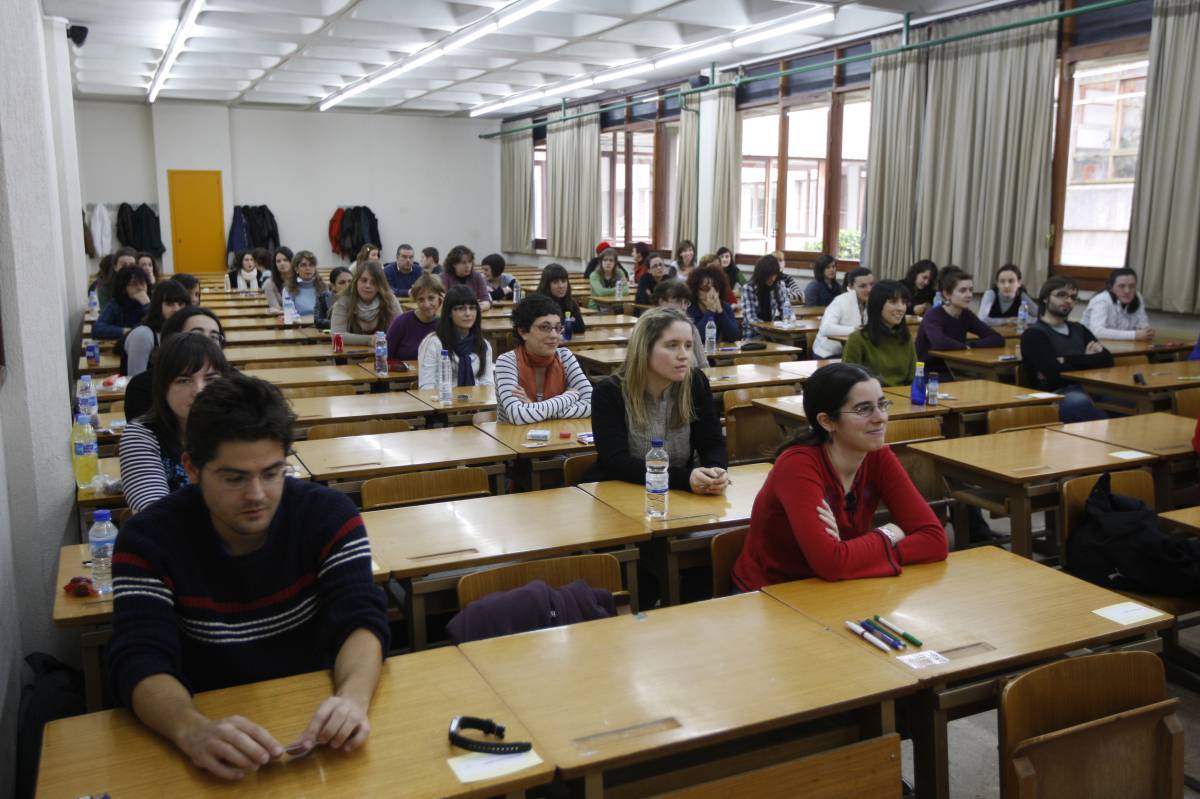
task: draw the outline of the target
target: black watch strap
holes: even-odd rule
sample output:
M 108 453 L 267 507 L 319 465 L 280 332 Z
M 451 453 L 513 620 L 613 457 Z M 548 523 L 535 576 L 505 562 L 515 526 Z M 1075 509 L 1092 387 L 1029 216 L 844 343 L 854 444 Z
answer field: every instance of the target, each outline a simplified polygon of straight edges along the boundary
M 468 751 L 490 754 L 517 754 L 532 750 L 531 742 L 505 742 L 480 740 L 464 736 L 458 731 L 466 729 L 474 729 L 502 740 L 505 736 L 505 727 L 491 720 L 468 716 L 458 716 L 453 719 L 449 728 L 449 739 L 452 744 Z

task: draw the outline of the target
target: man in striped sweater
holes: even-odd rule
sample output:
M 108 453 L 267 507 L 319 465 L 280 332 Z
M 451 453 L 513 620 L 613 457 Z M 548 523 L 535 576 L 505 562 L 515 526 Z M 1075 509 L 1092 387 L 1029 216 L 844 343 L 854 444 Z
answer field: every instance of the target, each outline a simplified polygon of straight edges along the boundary
M 178 746 L 198 766 L 226 779 L 237 779 L 284 754 L 285 748 L 264 727 L 239 716 L 210 720 L 195 708 L 190 693 L 332 668 L 332 695 L 316 707 L 309 726 L 286 750 L 295 755 L 322 744 L 349 752 L 363 743 L 370 731 L 367 715 L 389 640 L 384 597 L 372 579 L 370 548 L 360 515 L 343 493 L 287 477 L 286 454 L 292 442 L 292 415 L 276 387 L 257 379 L 236 375 L 212 383 L 195 399 L 188 418 L 182 463 L 192 483 L 133 516 L 121 530 L 113 560 L 114 620 L 108 658 L 116 696 L 148 726 Z

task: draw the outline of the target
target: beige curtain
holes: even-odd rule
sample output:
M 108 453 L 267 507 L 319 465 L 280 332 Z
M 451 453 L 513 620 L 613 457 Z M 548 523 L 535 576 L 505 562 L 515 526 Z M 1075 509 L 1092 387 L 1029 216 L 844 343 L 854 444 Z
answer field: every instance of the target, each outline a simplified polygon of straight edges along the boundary
M 1156 0 L 1153 14 L 1149 71 L 1144 106 L 1143 129 L 1133 203 L 1128 262 L 1140 275 L 1140 287 L 1148 305 L 1172 312 L 1200 313 L 1200 192 L 1200 59 L 1200 0 Z
M 600 181 L 599 114 L 590 115 L 555 124 L 555 116 L 548 119 L 547 174 L 549 184 L 547 246 L 549 253 L 556 257 L 578 259 L 586 262 L 592 255 L 600 234 Z M 599 106 L 595 103 L 569 110 L 568 116 L 597 111 Z
M 740 174 L 741 166 L 741 128 L 736 106 L 735 90 L 731 87 L 717 90 L 717 102 L 712 213 L 711 226 L 711 240 L 714 250 L 725 245 L 736 252 L 739 237 L 739 205 L 741 186 Z M 720 83 L 732 81 L 737 75 L 732 72 L 720 73 L 717 79 Z
M 913 230 L 917 199 L 915 192 L 919 165 L 923 118 L 926 100 L 927 50 L 917 50 L 875 59 L 871 67 L 871 111 L 864 244 L 861 262 L 881 277 L 895 279 L 903 277 L 909 265 L 921 256 L 913 251 Z M 889 35 L 872 40 L 872 51 L 892 49 L 901 45 L 901 35 Z M 913 30 L 910 41 L 926 38 L 927 31 Z
M 698 233 L 697 228 L 699 167 L 697 156 L 699 121 L 699 95 L 692 94 L 681 97 L 681 108 L 675 167 L 676 175 L 675 183 L 676 201 L 673 235 L 675 244 L 683 240 L 696 241 Z M 690 85 L 685 83 L 680 86 L 680 90 L 690 89 Z
M 927 97 L 918 181 L 918 198 L 915 231 L 916 254 L 934 259 L 939 264 L 955 263 L 975 275 L 979 285 L 1005 262 L 1016 263 L 1025 270 L 1025 282 L 1035 289 L 1046 277 L 1049 257 L 1046 237 L 1050 230 L 1051 140 L 1053 125 L 1057 23 L 1050 22 L 978 37 L 931 49 L 929 57 Z M 933 39 L 1056 12 L 1059 4 L 1052 0 L 932 26 Z
M 534 252 L 533 241 L 532 210 L 533 146 L 532 130 L 501 136 L 501 251 L 510 253 L 529 254 Z M 529 119 L 507 125 L 503 129 L 528 126 Z

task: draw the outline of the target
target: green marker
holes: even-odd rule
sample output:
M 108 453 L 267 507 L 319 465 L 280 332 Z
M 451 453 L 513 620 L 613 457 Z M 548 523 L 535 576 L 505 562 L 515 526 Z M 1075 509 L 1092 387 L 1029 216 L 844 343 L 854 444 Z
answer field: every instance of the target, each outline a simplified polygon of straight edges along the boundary
M 912 644 L 919 647 L 923 646 L 923 642 L 909 633 L 904 631 L 898 626 L 887 620 L 879 615 L 873 615 L 874 620 L 882 625 L 888 630 Z

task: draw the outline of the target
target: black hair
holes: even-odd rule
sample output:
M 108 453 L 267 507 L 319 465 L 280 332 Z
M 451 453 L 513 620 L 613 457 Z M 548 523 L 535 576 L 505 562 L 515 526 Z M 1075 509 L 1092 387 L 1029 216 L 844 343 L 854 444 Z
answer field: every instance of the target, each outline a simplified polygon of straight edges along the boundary
M 924 272 L 931 272 L 928 288 L 934 288 L 938 275 L 938 267 L 931 259 L 921 259 L 911 265 L 902 281 L 911 292 L 917 292 L 916 278 Z
M 1039 317 L 1046 313 L 1047 303 L 1048 299 L 1053 292 L 1062 288 L 1072 288 L 1078 291 L 1078 286 L 1073 279 L 1064 275 L 1053 275 L 1046 280 L 1042 285 L 1039 291 L 1038 298 L 1038 309 Z
M 135 302 L 128 296 L 127 289 L 130 284 L 140 282 L 145 286 L 149 287 L 149 280 L 141 269 L 135 266 L 118 271 L 114 277 L 112 295 L 121 305 L 131 305 Z
M 178 420 L 167 401 L 167 394 L 172 383 L 180 377 L 191 376 L 202 370 L 206 364 L 224 376 L 232 372 L 219 345 L 206 336 L 177 335 L 163 341 L 155 352 L 155 365 L 152 374 L 150 409 L 140 419 L 154 431 L 167 455 L 177 461 L 183 448 L 180 443 L 181 435 Z
M 481 265 L 486 266 L 490 269 L 493 276 L 498 277 L 505 272 L 506 262 L 502 255 L 495 252 L 484 257 L 481 261 Z
M 173 273 L 170 279 L 180 284 L 190 293 L 200 285 L 198 280 L 194 275 L 187 273 Z
M 879 346 L 886 336 L 894 336 L 901 342 L 907 342 L 910 338 L 910 332 L 907 324 L 904 320 L 895 328 L 888 326 L 882 316 L 883 307 L 888 300 L 901 299 L 907 304 L 911 298 L 909 290 L 902 282 L 887 280 L 876 283 L 873 287 L 866 302 L 867 320 L 863 330 L 864 336 L 875 346 Z
M 254 247 L 251 252 L 260 270 L 266 272 L 272 268 L 274 259 L 272 253 L 264 247 Z
M 329 276 L 329 286 L 330 290 L 333 290 L 335 284 L 340 274 L 344 272 L 351 275 L 353 278 L 353 272 L 349 267 L 343 266 L 339 266 L 331 269 Z
M 938 290 L 944 296 L 946 292 L 951 292 L 956 288 L 957 284 L 965 280 L 969 280 L 973 281 L 973 277 L 958 266 L 949 265 L 943 268 L 938 278 Z
M 852 269 L 847 272 L 844 278 L 843 285 L 847 291 L 851 290 L 857 278 L 864 276 L 870 276 L 874 273 L 867 267 L 860 266 Z
M 198 394 L 189 412 L 186 430 L 186 448 L 193 466 L 199 471 L 215 457 L 220 444 L 230 441 L 251 442 L 270 440 L 278 441 L 286 454 L 294 441 L 294 416 L 287 401 L 277 387 L 261 379 L 232 372 L 224 379 L 214 381 Z
M 189 318 L 199 315 L 207 316 L 216 323 L 223 345 L 225 338 L 225 334 L 219 318 L 211 309 L 194 305 L 190 305 L 181 309 L 163 323 L 160 333 L 160 340 L 164 342 L 167 338 L 182 332 L 184 324 Z
M 687 239 L 683 239 L 677 243 L 675 254 L 677 263 L 682 261 L 681 255 L 686 250 L 691 249 L 693 254 L 692 261 L 694 267 L 698 261 L 698 255 L 695 244 L 691 241 Z
M 836 264 L 836 260 L 831 255 L 823 254 L 816 259 L 813 264 L 813 278 L 820 284 L 827 284 L 824 275 L 826 269 L 832 264 Z M 833 281 L 836 283 L 836 273 Z
M 450 275 L 454 279 L 458 279 L 456 268 L 457 264 L 465 260 L 469 262 L 473 261 L 475 253 L 465 245 L 455 245 L 448 253 L 443 267 Z
M 291 264 L 295 256 L 293 251 L 289 248 L 285 246 L 281 246 L 276 249 L 272 255 L 269 267 L 271 278 L 277 288 L 282 291 L 285 285 L 285 280 L 278 270 L 277 263 L 279 253 L 284 254 L 289 264 Z
M 1110 271 L 1106 280 L 1106 289 L 1113 303 L 1121 307 L 1112 289 L 1117 279 L 1127 276 L 1132 276 L 1137 281 L 1138 277 L 1136 271 L 1127 267 L 1120 267 Z M 1128 305 L 1121 309 L 1128 314 L 1136 313 L 1140 308 L 1140 299 L 1135 289 L 1135 294 L 1133 299 Z
M 537 293 L 542 294 L 555 299 L 551 293 L 550 288 L 550 284 L 557 280 L 563 280 L 567 281 L 567 291 L 561 301 L 566 302 L 571 300 L 570 276 L 565 267 L 557 263 L 551 263 L 544 268 L 538 284 Z
M 237 251 L 236 260 L 233 269 L 236 272 L 242 270 L 242 266 L 245 258 L 248 254 L 255 263 L 255 268 L 258 270 L 259 266 L 255 250 L 249 249 Z
M 524 341 L 520 331 L 528 332 L 537 318 L 551 315 L 559 317 L 561 323 L 563 312 L 557 301 L 539 293 L 531 293 L 520 301 L 513 309 L 512 316 L 514 339 L 517 343 Z
M 831 436 L 818 422 L 819 414 L 824 413 L 835 420 L 840 414 L 842 406 L 853 387 L 859 383 L 878 378 L 872 370 L 860 364 L 840 362 L 824 366 L 816 370 L 804 384 L 803 406 L 809 427 L 799 431 L 780 445 L 775 454 L 776 458 L 792 446 L 815 446 L 830 442 Z
M 182 284 L 173 280 L 164 280 L 157 283 L 150 297 L 150 305 L 143 323 L 156 333 L 160 332 L 165 321 L 162 311 L 162 306 L 167 303 L 182 304 L 186 306 L 191 304 L 191 294 Z
M 778 259 L 772 254 L 765 254 L 756 261 L 752 274 L 751 280 L 760 296 L 764 295 L 769 289 L 766 282 L 773 275 L 778 278 L 782 271 Z
M 636 254 L 641 257 L 642 262 L 647 262 L 651 253 L 651 248 L 646 242 L 635 242 L 631 248 L 631 252 Z
M 998 278 L 1001 273 L 1008 271 L 1013 272 L 1016 276 L 1020 284 L 1016 296 L 1017 297 L 1026 292 L 1025 287 L 1021 282 L 1023 279 L 1020 268 L 1014 264 L 1009 263 L 1001 266 L 996 272 L 992 281 L 991 289 L 999 298 Z
M 401 251 L 406 250 L 411 251 L 412 253 L 413 249 L 412 245 L 405 243 L 401 243 L 397 248 L 396 253 L 398 258 Z
M 481 331 L 481 314 L 478 301 L 472 289 L 464 285 L 452 285 L 446 293 L 435 331 L 443 349 L 454 353 L 459 336 L 453 322 L 453 311 L 455 307 L 470 305 L 476 309 L 475 319 L 469 334 L 474 336 L 474 351 L 480 361 L 476 376 L 481 375 L 486 365 L 487 343 Z
M 652 303 L 656 306 L 665 301 L 674 300 L 683 300 L 689 303 L 693 301 L 693 295 L 686 282 L 678 278 L 669 278 L 661 281 L 656 285 L 652 293 Z
M 435 262 L 439 261 L 439 252 L 437 248 L 430 246 L 428 246 L 422 249 L 422 256 L 432 258 Z

